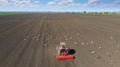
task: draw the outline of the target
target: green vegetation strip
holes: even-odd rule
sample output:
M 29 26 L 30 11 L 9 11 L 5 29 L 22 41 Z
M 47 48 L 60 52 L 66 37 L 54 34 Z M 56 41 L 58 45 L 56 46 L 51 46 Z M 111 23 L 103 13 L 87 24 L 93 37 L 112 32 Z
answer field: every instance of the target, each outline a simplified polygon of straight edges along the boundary
M 24 14 L 28 12 L 0 12 L 0 15 L 4 15 L 13 14 Z

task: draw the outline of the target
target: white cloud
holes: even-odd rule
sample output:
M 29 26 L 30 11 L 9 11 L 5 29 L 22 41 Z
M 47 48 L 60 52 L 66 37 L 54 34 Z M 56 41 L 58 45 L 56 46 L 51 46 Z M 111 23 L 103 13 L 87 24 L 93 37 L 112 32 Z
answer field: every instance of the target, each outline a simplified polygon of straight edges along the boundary
M 53 0 L 55 1 L 51 1 L 46 4 L 49 5 L 56 5 L 54 4 L 59 5 L 64 5 L 69 3 L 73 3 L 75 1 L 73 0 Z
M 75 1 L 71 0 L 63 0 L 58 2 L 59 5 L 63 5 L 69 3 L 73 3 Z
M 61 9 L 65 8 L 63 9 L 72 8 L 79 8 L 77 9 L 82 8 L 92 7 L 95 8 L 100 8 L 115 7 L 120 7 L 120 0 L 112 0 L 112 2 L 110 3 L 102 3 L 102 1 L 100 0 L 87 0 L 87 2 L 86 3 L 78 2 L 74 1 L 76 0 L 53 0 L 45 4 L 40 4 L 42 3 L 38 1 L 40 0 L 34 0 L 34 3 L 33 0 L 0 0 L 0 7 L 3 7 L 1 6 L 9 8 L 15 8 L 13 7 L 18 8 L 34 8 L 32 9 L 37 8 L 41 8 L 41 7 L 46 9 L 47 8 L 52 8 L 59 9 L 63 8 Z
M 88 7 L 92 7 L 97 9 L 98 8 L 102 9 L 100 8 L 102 7 L 103 8 L 116 7 L 114 6 L 119 7 L 120 5 L 120 1 L 119 0 L 115 0 L 110 3 L 102 3 L 102 1 L 100 0 L 87 0 L 87 2 L 86 3 L 76 2 L 74 1 L 76 0 L 55 0 L 51 1 L 47 3 L 47 7 L 52 8 L 53 8 L 57 9 L 55 8 L 59 9 L 63 8 L 61 9 L 65 8 L 63 9 L 72 8 L 79 8 L 77 9 L 82 8 L 86 9 Z
M 24 0 L 21 2 L 26 3 L 30 3 L 32 1 L 28 0 Z
M 20 8 L 39 8 L 40 6 L 40 4 L 38 0 L 37 0 L 33 2 L 30 0 L 10 0 L 10 1 L 7 7 Z
M 49 1 L 47 5 L 55 5 L 57 3 L 53 1 L 50 2 Z
M 51 8 L 61 8 L 59 9 L 63 8 L 67 8 L 74 5 L 75 6 L 79 5 L 75 3 L 74 4 L 74 0 L 56 0 L 48 2 L 46 7 Z
M 100 3 L 100 4 L 95 7 L 102 9 L 100 8 L 112 8 L 112 7 L 116 8 L 120 7 L 120 2 L 119 4 L 113 3 L 104 4 L 106 3 Z M 120 11 L 120 8 L 119 9 Z
M 8 0 L 0 0 L 0 4 L 1 3 L 7 4 L 8 2 Z
M 0 6 L 7 6 L 8 2 L 8 0 L 0 0 Z
M 113 3 L 120 6 L 120 0 L 115 0 Z
M 64 8 L 75 7 L 79 8 L 84 7 L 88 7 L 92 5 L 96 5 L 97 2 L 99 2 L 99 0 L 89 0 L 85 3 L 75 2 L 75 0 L 54 0 L 49 2 L 48 1 L 47 6 L 49 5 L 49 7 L 57 6 L 59 8 L 63 7 Z
M 18 0 L 9 0 L 12 1 L 20 1 Z
M 88 0 L 88 4 L 91 4 L 99 1 L 100 0 Z
M 112 2 L 108 3 L 100 3 L 95 6 L 97 8 L 101 8 L 99 9 L 104 8 L 112 8 L 112 7 L 116 8 L 120 7 L 120 0 L 113 0 Z M 120 10 L 120 9 L 119 8 L 119 10 Z
M 0 0 L 0 3 L 8 3 L 8 0 Z

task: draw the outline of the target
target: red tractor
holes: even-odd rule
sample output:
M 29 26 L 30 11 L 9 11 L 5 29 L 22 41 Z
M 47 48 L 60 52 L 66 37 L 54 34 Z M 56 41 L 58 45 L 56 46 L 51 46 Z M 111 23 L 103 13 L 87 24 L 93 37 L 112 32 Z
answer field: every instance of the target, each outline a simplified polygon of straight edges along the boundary
M 67 47 L 65 42 L 60 42 L 60 44 L 57 48 L 58 52 L 58 55 L 56 57 L 57 60 L 61 60 L 74 59 L 75 57 L 70 53 L 70 49 L 68 48 Z

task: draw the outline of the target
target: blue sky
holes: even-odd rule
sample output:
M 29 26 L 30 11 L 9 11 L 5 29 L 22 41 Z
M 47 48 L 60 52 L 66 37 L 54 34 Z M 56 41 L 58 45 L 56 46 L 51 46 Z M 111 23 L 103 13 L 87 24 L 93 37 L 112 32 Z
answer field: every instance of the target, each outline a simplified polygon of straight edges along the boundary
M 112 11 L 110 12 L 115 11 L 120 11 L 120 0 L 0 0 L 0 11 L 43 11 L 41 12 L 46 11 L 50 11 L 59 12 L 63 12 L 67 11 L 71 12 L 76 11 L 74 12 L 87 11 L 100 11 L 98 12 L 105 11 Z

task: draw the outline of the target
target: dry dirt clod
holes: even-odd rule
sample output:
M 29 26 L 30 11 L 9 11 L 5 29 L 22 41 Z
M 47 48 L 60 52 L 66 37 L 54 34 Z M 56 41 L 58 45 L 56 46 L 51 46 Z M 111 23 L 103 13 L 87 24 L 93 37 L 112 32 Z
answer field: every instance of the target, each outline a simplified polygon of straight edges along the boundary
M 117 48 L 120 47 L 120 45 L 116 45 Z
M 35 37 L 32 38 L 35 39 Z
M 72 37 L 70 37 L 70 40 L 72 40 Z
M 93 42 L 94 41 L 90 41 L 91 45 Z
M 110 38 L 111 39 L 113 39 L 112 35 Z
M 99 45 L 99 49 L 102 49 L 101 45 L 100 47 Z
M 90 53 L 93 54 L 96 52 L 92 50 L 91 51 L 90 49 Z
M 24 42 L 26 39 L 25 37 Z
M 116 50 L 115 53 L 118 53 L 119 51 L 120 50 Z
M 85 43 L 81 43 L 82 47 L 84 44 Z
M 46 45 L 48 44 L 44 44 L 44 47 L 48 46 Z
M 107 54 L 106 52 L 107 56 L 111 57 L 111 54 L 107 52 Z
M 86 44 L 89 45 L 89 43 Z
M 77 42 L 74 42 L 74 44 L 77 44 Z
M 37 37 L 36 41 L 40 40 L 38 39 Z
M 79 33 L 77 33 L 77 36 L 79 36 Z

